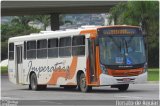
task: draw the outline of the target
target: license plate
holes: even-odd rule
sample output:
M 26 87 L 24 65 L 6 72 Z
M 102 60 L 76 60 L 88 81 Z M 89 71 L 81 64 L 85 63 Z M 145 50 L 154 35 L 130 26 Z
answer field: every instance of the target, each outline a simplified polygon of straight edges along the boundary
M 128 83 L 132 80 L 129 78 L 123 78 L 123 82 L 126 83 Z

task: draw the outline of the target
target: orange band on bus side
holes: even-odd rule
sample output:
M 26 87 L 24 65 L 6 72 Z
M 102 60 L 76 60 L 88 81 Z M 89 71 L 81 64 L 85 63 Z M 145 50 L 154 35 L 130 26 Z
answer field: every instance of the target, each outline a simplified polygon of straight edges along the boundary
M 136 69 L 121 70 L 117 70 L 107 69 L 108 70 L 108 74 L 112 76 L 116 76 L 120 77 L 127 76 L 136 76 L 143 73 L 144 68 L 138 68 Z
M 53 70 L 52 76 L 51 77 L 49 81 L 48 80 L 48 84 L 57 84 L 57 81 L 59 77 L 62 77 L 68 79 L 72 79 L 74 77 L 76 70 L 78 59 L 78 57 L 77 56 L 73 56 L 72 62 L 70 66 L 68 71 L 66 70 L 60 69 L 62 70 L 56 69 L 58 70 Z
M 92 85 L 96 86 L 99 85 L 99 72 L 97 72 L 97 71 L 99 67 L 100 66 L 97 66 L 96 71 L 96 75 L 98 80 L 96 81 L 98 82 L 92 82 L 91 84 L 90 79 L 90 73 L 89 75 L 90 71 L 89 63 L 90 65 L 89 57 L 87 57 L 86 66 L 86 81 L 87 85 Z M 92 29 L 90 30 L 84 30 L 79 33 L 82 35 L 84 35 L 89 33 L 90 34 L 90 38 L 92 39 L 96 38 L 97 34 L 97 30 L 96 29 Z M 98 60 L 97 59 L 98 59 L 97 54 L 97 48 L 96 46 L 96 66 L 98 64 Z

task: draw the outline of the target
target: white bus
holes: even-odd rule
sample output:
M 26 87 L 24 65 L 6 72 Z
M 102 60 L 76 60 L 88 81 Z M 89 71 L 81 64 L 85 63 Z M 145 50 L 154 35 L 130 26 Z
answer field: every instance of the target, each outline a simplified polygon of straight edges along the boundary
M 43 31 L 37 34 L 34 34 L 16 37 L 10 38 L 8 42 L 9 47 L 8 51 L 8 55 L 9 59 L 8 68 L 9 80 L 15 84 L 19 84 L 24 85 L 28 84 L 30 89 L 37 90 L 46 89 L 47 85 L 58 85 L 65 88 L 74 88 L 78 87 L 82 92 L 86 92 L 91 90 L 95 86 L 110 86 L 114 88 L 118 88 L 120 91 L 124 91 L 128 89 L 129 84 L 140 83 L 146 82 L 147 78 L 147 65 L 145 49 L 144 41 L 144 37 L 142 34 L 141 28 L 137 26 L 132 26 L 116 25 L 116 26 L 84 27 L 77 29 L 61 31 Z

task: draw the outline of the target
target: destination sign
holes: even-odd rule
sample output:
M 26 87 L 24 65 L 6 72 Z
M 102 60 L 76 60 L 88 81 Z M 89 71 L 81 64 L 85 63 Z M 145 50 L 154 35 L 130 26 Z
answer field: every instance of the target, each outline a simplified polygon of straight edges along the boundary
M 103 35 L 129 35 L 140 34 L 140 32 L 141 32 L 139 28 L 100 28 L 102 29 L 98 29 L 98 35 L 102 36 Z

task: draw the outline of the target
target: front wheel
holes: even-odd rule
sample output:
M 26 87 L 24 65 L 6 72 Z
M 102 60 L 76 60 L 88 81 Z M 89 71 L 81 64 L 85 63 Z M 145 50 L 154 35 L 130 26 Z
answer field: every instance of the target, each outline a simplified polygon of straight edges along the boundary
M 122 85 L 119 85 L 118 87 L 119 91 L 126 91 L 128 89 L 129 85 L 130 84 L 126 84 Z
M 92 87 L 91 86 L 87 86 L 86 82 L 86 78 L 84 73 L 83 72 L 80 76 L 79 81 L 79 89 L 83 92 L 87 92 L 92 90 Z

